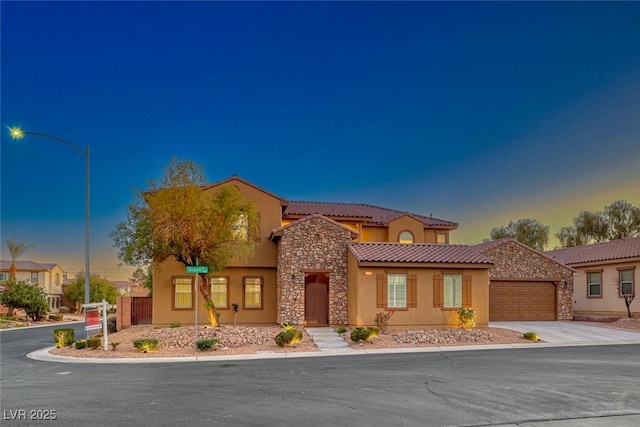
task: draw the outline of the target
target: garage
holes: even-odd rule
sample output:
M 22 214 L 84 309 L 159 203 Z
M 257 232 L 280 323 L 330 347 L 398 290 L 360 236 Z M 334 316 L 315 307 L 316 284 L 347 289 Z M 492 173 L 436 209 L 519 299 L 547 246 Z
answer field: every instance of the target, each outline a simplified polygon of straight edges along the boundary
M 489 288 L 489 313 L 490 321 L 541 321 L 548 320 L 553 321 L 557 319 L 556 312 L 556 286 L 551 282 L 529 281 L 495 281 L 491 280 Z

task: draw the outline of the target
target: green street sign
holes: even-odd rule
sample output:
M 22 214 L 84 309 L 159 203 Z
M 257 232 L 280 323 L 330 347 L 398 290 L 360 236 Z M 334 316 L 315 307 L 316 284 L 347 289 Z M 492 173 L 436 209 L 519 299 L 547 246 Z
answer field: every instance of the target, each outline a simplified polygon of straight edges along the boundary
M 187 266 L 186 268 L 186 272 L 189 273 L 208 273 L 208 266 Z

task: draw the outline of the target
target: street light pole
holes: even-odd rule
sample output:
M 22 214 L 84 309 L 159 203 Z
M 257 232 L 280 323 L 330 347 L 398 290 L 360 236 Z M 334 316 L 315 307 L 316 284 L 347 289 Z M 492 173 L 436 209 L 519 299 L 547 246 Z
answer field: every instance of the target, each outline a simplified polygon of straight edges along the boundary
M 69 146 L 82 154 L 85 158 L 85 181 L 86 185 L 85 194 L 85 272 L 84 276 L 85 282 L 85 293 L 84 304 L 90 304 L 90 165 L 89 146 L 85 144 L 85 151 L 77 146 L 59 137 L 42 133 L 24 131 L 18 127 L 9 127 L 11 137 L 14 139 L 21 139 L 26 135 L 38 136 L 54 140 Z M 87 330 L 87 338 L 89 333 Z

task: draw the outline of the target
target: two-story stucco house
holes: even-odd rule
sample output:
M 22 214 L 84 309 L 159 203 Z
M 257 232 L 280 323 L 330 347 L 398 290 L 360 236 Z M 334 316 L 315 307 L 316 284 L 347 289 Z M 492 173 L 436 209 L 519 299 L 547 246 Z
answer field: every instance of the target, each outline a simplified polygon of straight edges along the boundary
M 202 187 L 202 191 L 216 192 L 223 186 L 235 186 L 245 197 L 256 203 L 260 220 L 260 234 L 256 240 L 255 255 L 249 260 L 232 262 L 224 271 L 210 272 L 212 297 L 220 314 L 222 323 L 232 323 L 234 319 L 232 308 L 236 303 L 239 308 L 237 322 L 245 324 L 270 324 L 288 322 L 304 325 L 373 325 L 376 313 L 388 310 L 395 310 L 391 325 L 395 327 L 441 327 L 457 325 L 457 308 L 472 307 L 478 311 L 477 325 L 487 325 L 489 320 L 489 270 L 493 265 L 491 260 L 469 245 L 449 245 L 449 233 L 457 228 L 456 222 L 364 204 L 288 201 L 234 175 L 223 181 Z M 185 266 L 173 260 L 167 260 L 155 268 L 153 276 L 153 324 L 164 325 L 177 321 L 187 324 L 194 322 L 195 291 L 193 274 L 186 274 Z M 206 324 L 207 313 L 200 305 L 198 321 Z
M 52 263 L 42 263 L 31 261 L 16 261 L 16 279 L 28 281 L 34 284 L 38 284 L 46 292 L 49 305 L 50 312 L 58 312 L 62 295 L 62 285 L 65 275 L 64 271 L 58 264 Z M 9 279 L 9 274 L 11 265 L 11 261 L 2 260 L 0 267 L 0 283 Z
M 630 239 L 624 239 L 588 245 L 560 249 L 546 252 L 547 255 L 577 270 L 577 274 L 574 279 L 573 305 L 575 315 L 604 315 L 627 316 L 624 293 L 635 297 L 635 286 L 637 282 L 640 268 L 640 237 Z M 640 304 L 636 297 L 629 307 L 636 317 L 640 312 Z

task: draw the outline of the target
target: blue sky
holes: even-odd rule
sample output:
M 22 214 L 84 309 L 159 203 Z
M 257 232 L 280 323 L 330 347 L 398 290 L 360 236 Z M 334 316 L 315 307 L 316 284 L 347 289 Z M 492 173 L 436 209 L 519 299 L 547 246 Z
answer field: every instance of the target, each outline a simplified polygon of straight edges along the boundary
M 16 142 L 7 137 L 6 126 L 55 135 L 82 147 L 88 143 L 91 153 L 92 270 L 111 279 L 127 279 L 131 270 L 120 266 L 108 234 L 124 216 L 135 191 L 160 175 L 172 156 L 200 162 L 211 183 L 235 174 L 290 200 L 361 202 L 434 216 L 461 223 L 452 236 L 452 243 L 479 243 L 495 227 L 520 218 L 535 218 L 550 226 L 552 235 L 582 210 L 599 210 L 618 198 L 640 205 L 640 3 L 566 3 L 302 2 L 1 2 L 1 208 L 2 259 L 8 258 L 4 238 L 13 237 L 37 244 L 22 259 L 59 263 L 73 275 L 84 266 L 84 156 L 57 142 L 32 136 Z

